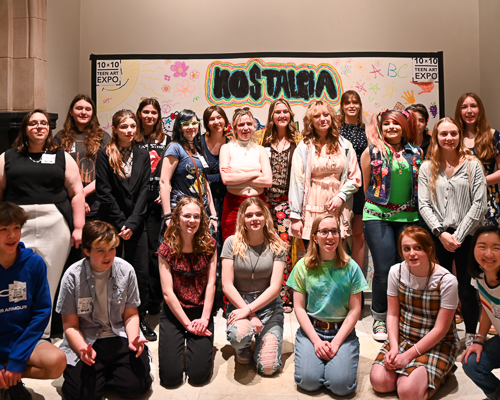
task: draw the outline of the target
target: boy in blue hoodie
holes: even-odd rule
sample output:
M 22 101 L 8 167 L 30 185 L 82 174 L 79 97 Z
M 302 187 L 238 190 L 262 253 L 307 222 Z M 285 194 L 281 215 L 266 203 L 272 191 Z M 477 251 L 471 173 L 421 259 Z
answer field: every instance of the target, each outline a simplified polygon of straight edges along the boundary
M 0 387 L 4 393 L 4 398 L 15 400 L 32 399 L 31 395 L 21 381 L 22 377 L 38 379 L 56 379 L 62 374 L 66 365 L 65 353 L 41 338 L 50 318 L 51 312 L 51 301 L 47 277 L 46 265 L 42 258 L 20 242 L 22 227 L 28 218 L 22 208 L 10 202 L 2 202 L 0 206 Z

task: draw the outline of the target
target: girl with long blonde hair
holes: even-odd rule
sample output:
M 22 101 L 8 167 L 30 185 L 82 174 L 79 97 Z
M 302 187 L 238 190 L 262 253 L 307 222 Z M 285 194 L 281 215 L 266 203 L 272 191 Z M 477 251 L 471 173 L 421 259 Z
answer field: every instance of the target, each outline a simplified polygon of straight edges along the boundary
M 341 242 L 339 216 L 328 214 L 319 216 L 313 222 L 308 250 L 305 257 L 298 261 L 290 275 L 287 283 L 294 291 L 294 310 L 300 326 L 296 333 L 295 352 L 295 381 L 300 388 L 307 391 L 314 391 L 326 386 L 334 395 L 345 396 L 355 391 L 357 386 L 356 378 L 359 361 L 359 341 L 355 331 L 355 325 L 359 318 L 361 311 L 362 291 L 369 288 L 360 268 L 346 253 Z
M 467 270 L 467 263 L 472 241 L 472 236 L 483 219 L 487 209 L 487 184 L 481 163 L 465 146 L 463 140 L 463 132 L 453 119 L 447 117 L 438 121 L 433 129 L 428 157 L 421 167 L 418 179 L 419 195 L 419 212 L 433 234 L 437 257 L 444 268 L 451 272 L 454 260 L 459 287 L 459 294 L 466 333 L 466 346 L 470 345 L 474 337 L 479 316 L 479 304 L 476 291 L 471 285 L 471 278 Z
M 361 185 L 361 174 L 354 149 L 351 143 L 340 135 L 337 119 L 334 111 L 330 104 L 322 100 L 312 101 L 307 110 L 304 119 L 303 139 L 299 144 L 293 156 L 292 162 L 289 193 L 291 226 L 290 230 L 292 235 L 303 240 L 306 245 L 310 236 L 312 223 L 317 216 L 329 213 L 341 216 L 341 229 L 343 238 L 351 235 L 352 201 L 352 194 L 356 192 Z
M 284 318 L 282 301 L 279 295 L 282 283 L 283 271 L 285 266 L 287 246 L 274 230 L 271 214 L 263 201 L 256 197 L 250 197 L 241 204 L 237 217 L 236 232 L 225 241 L 222 253 L 222 281 L 223 291 L 229 302 L 227 306 L 227 338 L 236 351 L 236 361 L 241 364 L 249 364 L 253 358 L 256 362 L 258 371 L 265 375 L 272 375 L 280 369 Z M 252 356 L 251 345 L 255 336 L 255 351 Z

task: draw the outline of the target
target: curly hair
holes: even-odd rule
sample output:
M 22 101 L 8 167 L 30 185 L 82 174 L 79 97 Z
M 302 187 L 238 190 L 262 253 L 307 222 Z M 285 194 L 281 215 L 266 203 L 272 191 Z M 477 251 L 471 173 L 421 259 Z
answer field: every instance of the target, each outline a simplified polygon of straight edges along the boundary
M 51 125 L 51 119 L 49 114 L 45 110 L 39 109 L 34 109 L 26 114 L 23 118 L 18 136 L 13 143 L 13 147 L 20 153 L 27 154 L 29 150 L 29 142 L 27 134 L 28 125 L 31 118 L 34 114 L 39 113 L 44 115 L 47 121 L 48 125 L 48 135 L 45 141 L 44 146 L 44 150 L 53 151 L 57 150 L 58 148 L 53 139 Z
M 123 161 L 122 156 L 118 147 L 118 136 L 113 129 L 112 137 L 110 141 L 106 147 L 106 154 L 108 155 L 111 168 L 112 168 L 114 173 L 118 175 L 122 178 L 126 178 L 125 177 L 122 166 Z M 113 128 L 117 128 L 126 118 L 131 118 L 137 123 L 137 118 L 135 114 L 131 110 L 123 109 L 114 113 L 112 120 L 112 124 Z
M 154 127 L 153 131 L 148 137 L 150 140 L 150 142 L 158 143 L 162 143 L 164 140 L 166 135 L 163 129 L 162 123 L 162 119 L 161 108 L 159 103 L 157 99 L 153 98 L 143 98 L 141 102 L 138 107 L 136 114 L 138 125 L 136 136 L 135 135 L 134 140 L 137 144 L 143 142 L 145 138 L 144 129 L 142 123 L 141 113 L 144 107 L 150 105 L 154 107 L 158 114 L 158 119 Z
M 297 128 L 296 124 L 294 120 L 294 114 L 288 101 L 283 98 L 278 98 L 272 102 L 269 108 L 268 117 L 263 139 L 262 146 L 267 147 L 274 143 L 275 145 L 278 140 L 278 132 L 275 126 L 274 121 L 274 110 L 278 104 L 284 104 L 288 110 L 290 117 L 290 121 L 287 126 L 286 133 L 285 135 L 290 143 L 295 143 L 296 137 Z
M 89 160 L 96 154 L 99 149 L 104 136 L 104 132 L 101 127 L 99 121 L 95 112 L 96 108 L 92 99 L 87 94 L 79 94 L 75 96 L 70 104 L 61 134 L 61 148 L 68 153 L 70 152 L 75 141 L 78 130 L 73 117 L 71 113 L 76 103 L 83 100 L 90 104 L 92 108 L 92 115 L 89 122 L 83 131 L 84 135 L 84 145 L 87 150 L 85 157 Z
M 263 230 L 264 238 L 264 242 L 266 246 L 274 255 L 278 255 L 288 249 L 288 245 L 282 240 L 274 228 L 274 223 L 270 211 L 264 202 L 259 197 L 249 197 L 241 203 L 238 213 L 236 227 L 233 244 L 233 255 L 243 258 L 247 258 L 248 242 L 247 229 L 245 223 L 245 214 L 248 207 L 252 205 L 257 205 L 263 212 L 265 219 L 265 225 Z
M 455 111 L 455 117 L 456 125 L 465 133 L 465 125 L 461 115 L 461 111 L 463 104 L 468 97 L 472 98 L 477 104 L 479 112 L 475 127 L 474 153 L 479 160 L 484 164 L 489 162 L 496 157 L 497 152 L 490 126 L 487 120 L 483 103 L 479 96 L 474 93 L 465 93 L 458 99 Z
M 327 154 L 333 154 L 337 152 L 339 148 L 338 144 L 340 135 L 339 124 L 333 107 L 327 102 L 320 100 L 316 100 L 309 105 L 303 120 L 304 128 L 302 132 L 304 143 L 308 144 L 311 143 L 313 144 L 317 153 L 321 153 L 321 147 L 318 136 L 313 125 L 313 117 L 319 108 L 325 108 L 330 116 L 332 124 L 326 136 L 327 148 L 326 150 Z
M 344 92 L 341 98 L 340 105 L 340 123 L 342 126 L 345 122 L 345 115 L 344 106 L 348 101 L 352 101 L 356 102 L 360 104 L 360 109 L 357 117 L 358 121 L 359 128 L 364 128 L 365 126 L 362 116 L 363 116 L 363 111 L 362 102 L 360 96 L 357 91 L 351 90 L 347 90 L 349 91 Z
M 184 206 L 190 204 L 194 204 L 200 208 L 200 223 L 198 229 L 195 234 L 193 240 L 193 253 L 208 255 L 213 253 L 215 245 L 209 229 L 209 220 L 200 201 L 195 198 L 188 196 L 186 196 L 179 201 L 172 213 L 170 223 L 164 235 L 164 240 L 170 247 L 175 258 L 181 257 L 184 242 L 181 235 L 180 224 L 180 215 Z
M 320 255 L 319 246 L 315 239 L 317 238 L 316 234 L 319 228 L 320 223 L 326 219 L 331 218 L 335 220 L 337 228 L 340 226 L 340 222 L 339 217 L 331 214 L 326 214 L 317 217 L 313 222 L 311 229 L 310 242 L 306 253 L 304 262 L 307 269 L 315 269 L 319 268 L 321 262 Z M 351 259 L 344 249 L 339 236 L 339 242 L 336 249 L 335 264 L 336 268 L 341 269 L 348 265 Z
M 459 134 L 459 142 L 455 150 L 459 158 L 465 158 L 470 159 L 475 158 L 467 147 L 463 144 L 463 131 L 453 119 L 449 117 L 444 117 L 437 122 L 433 129 L 426 160 L 428 160 L 431 164 L 430 170 L 429 185 L 433 197 L 435 200 L 436 192 L 435 183 L 440 170 L 442 168 L 441 159 L 442 151 L 437 139 L 439 126 L 445 122 L 451 123 L 456 126 Z

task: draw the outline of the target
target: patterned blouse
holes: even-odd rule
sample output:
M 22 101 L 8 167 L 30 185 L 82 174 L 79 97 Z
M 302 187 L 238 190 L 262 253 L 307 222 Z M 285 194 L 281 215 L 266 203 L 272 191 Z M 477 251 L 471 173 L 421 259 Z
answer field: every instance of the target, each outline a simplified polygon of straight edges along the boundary
M 278 197 L 288 193 L 288 179 L 290 172 L 290 155 L 291 146 L 284 150 L 280 153 L 272 147 L 269 147 L 271 153 L 270 162 L 272 171 L 272 175 L 273 179 L 272 187 L 268 189 L 270 194 Z
M 208 280 L 209 265 L 215 250 L 215 239 L 212 239 L 213 243 L 213 249 L 211 254 L 207 255 L 196 253 L 184 253 L 178 258 L 175 257 L 169 244 L 165 242 L 161 244 L 158 250 L 158 255 L 166 261 L 171 268 L 174 292 L 183 308 L 188 308 L 203 307 L 205 292 Z
M 341 126 L 340 133 L 341 135 L 352 143 L 354 149 L 358 160 L 358 164 L 360 165 L 360 159 L 362 154 L 368 145 L 366 134 L 365 132 L 365 128 L 360 128 L 359 125 L 352 125 L 345 123 Z

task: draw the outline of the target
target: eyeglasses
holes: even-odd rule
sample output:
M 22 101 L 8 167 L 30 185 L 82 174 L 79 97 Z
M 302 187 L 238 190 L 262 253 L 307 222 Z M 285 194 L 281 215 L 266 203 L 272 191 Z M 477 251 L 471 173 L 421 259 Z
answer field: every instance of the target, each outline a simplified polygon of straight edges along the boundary
M 28 123 L 28 126 L 32 127 L 43 126 L 41 127 L 46 127 L 48 126 L 48 122 L 46 121 L 32 121 Z
M 185 122 L 181 122 L 181 126 L 186 128 L 189 127 L 196 127 L 200 124 L 199 123 L 198 121 L 183 121 Z
M 335 237 L 335 236 L 339 236 L 340 232 L 340 230 L 338 229 L 322 229 L 317 231 L 317 234 L 321 236 L 327 237 L 330 233 Z

